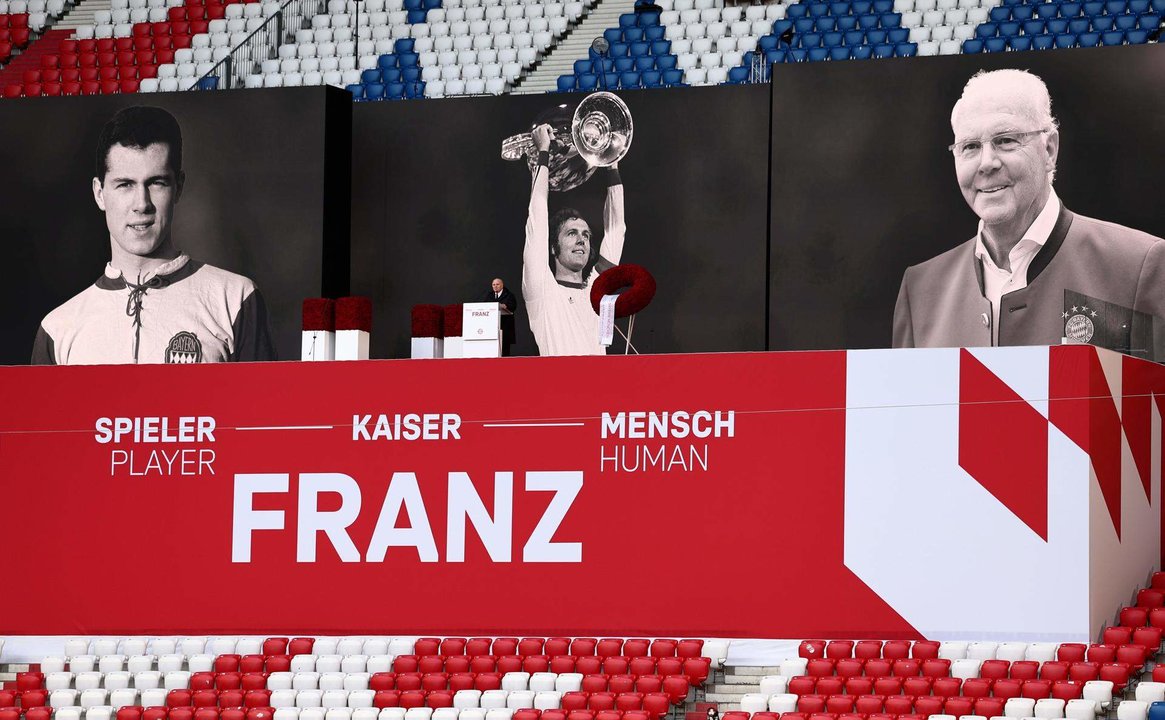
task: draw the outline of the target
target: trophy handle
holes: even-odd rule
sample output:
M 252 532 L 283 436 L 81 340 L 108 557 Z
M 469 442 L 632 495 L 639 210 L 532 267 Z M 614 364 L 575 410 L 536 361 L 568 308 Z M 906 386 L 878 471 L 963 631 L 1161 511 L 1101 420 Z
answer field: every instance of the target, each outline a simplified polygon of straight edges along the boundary
M 521 133 L 507 138 L 502 141 L 501 155 L 503 159 L 512 161 L 522 159 L 528 155 L 533 149 L 534 145 L 532 133 Z

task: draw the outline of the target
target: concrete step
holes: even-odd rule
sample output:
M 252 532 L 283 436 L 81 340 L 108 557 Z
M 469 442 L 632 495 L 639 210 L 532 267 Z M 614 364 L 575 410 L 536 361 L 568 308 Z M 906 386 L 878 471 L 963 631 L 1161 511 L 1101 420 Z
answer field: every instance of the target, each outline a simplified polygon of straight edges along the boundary
M 759 684 L 759 678 L 764 676 L 730 674 L 726 674 L 723 680 L 723 684 L 732 685 L 754 685 Z
M 726 669 L 728 675 L 760 677 L 780 674 L 780 666 L 733 666 Z
M 735 703 L 739 705 L 741 698 L 747 693 L 743 691 L 739 692 L 709 692 L 706 696 L 706 700 L 710 702 L 725 703 Z
M 82 0 L 59 22 L 55 25 L 55 29 L 75 29 L 80 27 L 97 25 L 95 17 L 96 13 L 103 10 L 111 10 L 111 0 Z
M 595 38 L 601 36 L 605 30 L 611 27 L 618 27 L 618 19 L 621 14 L 634 11 L 634 0 L 601 0 L 559 43 L 553 50 L 544 57 L 538 68 L 525 78 L 515 92 L 520 93 L 541 93 L 557 89 L 558 76 L 573 73 L 573 65 L 576 60 L 586 58 L 588 49 Z

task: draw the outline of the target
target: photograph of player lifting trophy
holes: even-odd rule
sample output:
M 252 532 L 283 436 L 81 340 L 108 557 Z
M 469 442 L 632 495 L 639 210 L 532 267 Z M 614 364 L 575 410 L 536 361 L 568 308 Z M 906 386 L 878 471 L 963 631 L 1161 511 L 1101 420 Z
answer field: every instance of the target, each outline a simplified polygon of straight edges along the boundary
M 606 348 L 599 342 L 599 319 L 589 300 L 589 284 L 603 271 L 620 263 L 625 237 L 624 190 L 617 166 L 630 149 L 633 135 L 633 122 L 626 104 L 612 93 L 600 92 L 587 96 L 573 111 L 569 105 L 557 105 L 537 115 L 529 132 L 507 138 L 502 145 L 502 157 L 507 160 L 525 159 L 533 177 L 525 230 L 522 291 L 533 335 L 542 356 L 605 354 Z M 605 187 L 602 237 L 597 243 L 592 239 L 592 224 L 575 208 L 561 206 L 551 215 L 549 208 L 549 191 L 563 192 L 575 189 L 597 175 Z

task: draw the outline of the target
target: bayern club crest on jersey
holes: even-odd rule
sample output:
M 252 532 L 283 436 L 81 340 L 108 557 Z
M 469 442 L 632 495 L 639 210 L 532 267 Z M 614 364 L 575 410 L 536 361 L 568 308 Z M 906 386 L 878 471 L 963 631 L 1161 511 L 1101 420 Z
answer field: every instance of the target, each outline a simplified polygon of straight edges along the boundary
M 197 336 L 189 332 L 183 331 L 176 334 L 169 342 L 165 355 L 165 363 L 170 364 L 192 364 L 201 362 L 202 354 L 201 344 Z
M 1064 336 L 1074 343 L 1088 343 L 1093 337 L 1095 333 L 1095 326 L 1090 316 L 1095 317 L 1097 313 L 1086 306 L 1078 308 L 1073 306 L 1071 313 L 1064 313 L 1065 322 L 1064 327 Z

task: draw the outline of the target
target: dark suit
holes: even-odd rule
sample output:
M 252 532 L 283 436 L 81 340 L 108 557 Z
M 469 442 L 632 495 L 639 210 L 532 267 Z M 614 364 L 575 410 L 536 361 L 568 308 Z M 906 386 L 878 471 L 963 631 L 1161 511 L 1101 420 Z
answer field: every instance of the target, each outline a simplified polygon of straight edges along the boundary
M 1033 259 L 1027 271 L 1028 287 L 1003 295 L 1000 305 L 998 334 L 1000 346 L 1027 345 L 1059 345 L 1063 334 L 1064 291 L 1069 290 L 1158 317 L 1165 317 L 1165 240 L 1127 227 L 1074 214 L 1063 207 L 1047 242 Z M 906 270 L 894 312 L 893 347 L 949 347 L 990 346 L 993 339 L 988 319 L 993 311 L 984 294 L 981 262 L 974 256 L 975 237 L 948 252 Z M 1153 358 L 1165 359 L 1165 338 L 1158 332 L 1153 339 Z
M 511 348 L 516 336 L 516 325 L 515 320 L 517 309 L 517 303 L 515 295 L 507 288 L 503 288 L 499 297 L 491 289 L 482 295 L 481 302 L 497 302 L 505 307 L 514 314 L 501 316 L 500 321 L 502 332 L 502 356 L 511 356 Z

